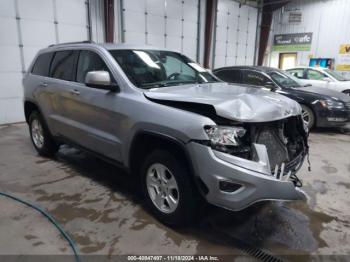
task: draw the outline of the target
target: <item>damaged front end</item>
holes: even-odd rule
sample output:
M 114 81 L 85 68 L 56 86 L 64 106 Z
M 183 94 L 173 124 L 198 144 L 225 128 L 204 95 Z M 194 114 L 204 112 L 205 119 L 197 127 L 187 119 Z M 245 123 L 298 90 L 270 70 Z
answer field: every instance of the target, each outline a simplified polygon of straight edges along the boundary
M 284 181 L 292 181 L 296 187 L 301 187 L 302 185 L 296 174 L 301 167 L 305 158 L 308 154 L 308 132 L 305 128 L 302 120 L 300 116 L 293 116 L 288 118 L 276 121 L 259 123 L 233 123 L 228 121 L 225 126 L 206 126 L 205 129 L 209 137 L 209 141 L 201 141 L 216 151 L 231 155 L 238 158 L 234 161 L 237 166 L 247 167 L 247 161 L 241 161 L 238 159 L 245 159 L 257 163 L 255 170 L 266 175 L 270 175 L 279 180 Z M 248 167 L 254 168 L 253 164 Z

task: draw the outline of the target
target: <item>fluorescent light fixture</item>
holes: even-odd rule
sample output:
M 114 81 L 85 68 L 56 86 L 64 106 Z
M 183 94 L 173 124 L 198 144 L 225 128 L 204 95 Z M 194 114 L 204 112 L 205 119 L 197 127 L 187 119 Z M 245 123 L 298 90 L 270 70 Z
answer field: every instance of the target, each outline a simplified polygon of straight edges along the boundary
M 141 58 L 143 62 L 144 62 L 149 66 L 155 68 L 160 69 L 160 68 L 151 58 L 148 54 L 142 51 L 132 51 L 136 54 Z

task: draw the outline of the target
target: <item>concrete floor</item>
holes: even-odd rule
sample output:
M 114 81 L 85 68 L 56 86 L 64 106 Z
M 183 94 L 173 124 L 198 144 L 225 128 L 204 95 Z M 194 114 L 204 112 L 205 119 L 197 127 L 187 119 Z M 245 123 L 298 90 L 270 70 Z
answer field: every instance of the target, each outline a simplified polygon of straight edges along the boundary
M 0 191 L 8 192 L 37 204 L 51 213 L 63 226 L 76 242 L 82 254 L 103 254 L 108 255 L 131 254 L 197 254 L 218 255 L 229 254 L 242 258 L 244 253 L 235 247 L 231 240 L 238 239 L 267 251 L 278 256 L 299 254 L 308 259 L 310 255 L 344 255 L 350 255 L 350 132 L 341 133 L 337 130 L 317 130 L 310 135 L 312 172 L 308 172 L 306 163 L 299 174 L 304 183 L 303 189 L 308 196 L 307 202 L 275 202 L 251 207 L 242 212 L 229 212 L 218 208 L 210 207 L 205 218 L 193 228 L 184 230 L 172 230 L 160 224 L 146 212 L 142 201 L 136 192 L 133 179 L 117 168 L 83 152 L 64 146 L 53 160 L 38 156 L 30 142 L 26 124 L 18 124 L 6 126 L 0 126 Z M 9 254 L 71 254 L 71 250 L 55 228 L 44 218 L 33 210 L 11 200 L 0 196 L 0 255 Z

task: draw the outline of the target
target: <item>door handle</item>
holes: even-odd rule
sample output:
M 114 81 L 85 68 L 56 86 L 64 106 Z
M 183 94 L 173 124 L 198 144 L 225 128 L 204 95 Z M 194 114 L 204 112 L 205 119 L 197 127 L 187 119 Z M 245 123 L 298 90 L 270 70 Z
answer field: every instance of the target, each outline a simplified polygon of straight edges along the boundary
M 47 87 L 49 85 L 47 83 L 43 82 L 42 82 L 38 85 L 41 87 Z
M 71 94 L 76 95 L 80 95 L 80 92 L 78 90 L 74 89 L 70 91 Z

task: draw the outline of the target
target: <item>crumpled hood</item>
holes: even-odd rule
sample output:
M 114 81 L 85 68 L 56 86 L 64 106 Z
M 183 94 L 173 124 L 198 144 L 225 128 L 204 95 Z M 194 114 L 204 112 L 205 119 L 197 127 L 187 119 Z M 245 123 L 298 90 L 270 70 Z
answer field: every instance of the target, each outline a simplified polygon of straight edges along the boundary
M 215 109 L 218 116 L 237 121 L 248 122 L 265 122 L 278 120 L 292 116 L 301 114 L 301 108 L 298 103 L 284 96 L 257 88 L 241 85 L 237 85 L 219 82 L 221 83 L 217 83 L 175 86 L 152 89 L 144 92 L 145 97 L 153 100 L 168 101 L 172 101 L 212 105 Z

